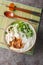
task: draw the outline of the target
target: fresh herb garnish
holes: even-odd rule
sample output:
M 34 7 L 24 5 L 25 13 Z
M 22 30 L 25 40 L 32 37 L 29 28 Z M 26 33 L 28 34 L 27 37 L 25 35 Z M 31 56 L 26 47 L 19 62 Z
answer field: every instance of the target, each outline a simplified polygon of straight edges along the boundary
M 16 21 L 18 22 L 14 22 L 10 25 L 13 25 L 18 24 L 18 25 L 17 29 L 26 35 L 26 37 L 32 37 L 33 35 L 33 31 L 30 27 L 29 24 L 21 21 Z M 11 28 L 12 28 L 12 27 L 11 26 Z
M 23 22 L 19 22 L 19 25 L 18 30 L 22 32 L 27 36 L 25 37 L 32 37 L 33 35 L 33 30 L 31 30 L 31 27 L 30 29 L 29 24 Z
M 7 32 L 4 33 L 7 34 Z
M 9 31 L 12 30 L 13 27 L 11 27 L 7 30 Z

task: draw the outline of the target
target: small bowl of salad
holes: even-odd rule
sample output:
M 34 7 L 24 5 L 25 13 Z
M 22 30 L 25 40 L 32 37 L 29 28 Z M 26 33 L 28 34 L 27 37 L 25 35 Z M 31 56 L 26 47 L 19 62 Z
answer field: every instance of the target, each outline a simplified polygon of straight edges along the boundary
M 34 45 L 36 40 L 36 33 L 34 28 L 30 23 L 22 21 L 14 21 L 14 22 L 10 24 L 7 28 L 5 32 L 5 39 L 10 49 L 14 50 L 16 52 L 22 53 L 27 51 L 31 49 Z

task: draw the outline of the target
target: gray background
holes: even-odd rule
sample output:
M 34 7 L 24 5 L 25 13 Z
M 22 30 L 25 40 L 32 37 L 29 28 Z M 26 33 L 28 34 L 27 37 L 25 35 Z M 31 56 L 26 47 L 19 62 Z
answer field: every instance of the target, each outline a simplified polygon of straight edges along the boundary
M 35 53 L 33 56 L 22 54 L 14 53 L 13 51 L 0 48 L 0 65 L 43 65 L 43 12 L 42 15 L 40 26 L 39 34 L 37 38 L 36 46 Z M 36 7 L 43 8 L 43 0 L 12 0 L 12 1 L 21 3 L 32 6 Z

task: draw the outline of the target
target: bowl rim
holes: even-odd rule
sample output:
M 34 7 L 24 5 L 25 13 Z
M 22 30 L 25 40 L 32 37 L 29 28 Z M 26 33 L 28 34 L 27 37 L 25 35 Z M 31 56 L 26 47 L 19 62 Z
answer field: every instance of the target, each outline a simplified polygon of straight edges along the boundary
M 28 51 L 35 45 L 36 39 L 36 33 L 34 27 L 28 22 L 21 21 L 28 24 L 29 24 L 30 28 L 31 26 L 35 33 L 35 39 L 34 44 L 30 45 L 32 46 L 26 50 L 21 52 L 14 50 L 13 46 L 12 48 L 9 48 L 15 52 L 20 53 L 24 53 Z M 9 25 L 8 25 L 6 29 L 10 27 L 9 26 L 12 24 Z M 14 22 L 16 22 L 15 20 Z M 13 23 L 13 22 L 12 21 L 12 23 Z M 14 25 L 12 25 L 12 26 L 13 26 Z M 5 35 L 4 36 L 5 38 Z M 6 43 L 6 40 L 5 41 Z

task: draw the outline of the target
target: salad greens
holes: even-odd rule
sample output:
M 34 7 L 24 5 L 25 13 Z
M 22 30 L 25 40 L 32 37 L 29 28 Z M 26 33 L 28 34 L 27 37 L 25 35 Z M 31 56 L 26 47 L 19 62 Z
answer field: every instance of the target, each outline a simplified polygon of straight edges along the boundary
M 18 25 L 17 29 L 26 35 L 26 37 L 32 37 L 33 35 L 33 31 L 30 27 L 29 24 L 21 21 L 16 21 L 18 22 L 14 22 L 10 25 L 13 25 L 18 24 Z

